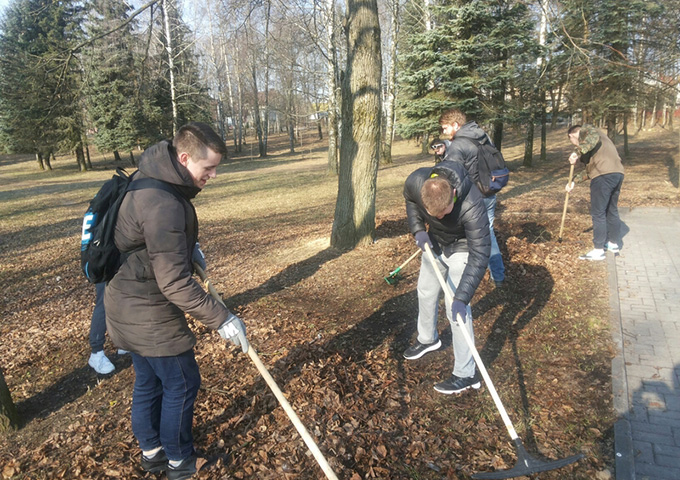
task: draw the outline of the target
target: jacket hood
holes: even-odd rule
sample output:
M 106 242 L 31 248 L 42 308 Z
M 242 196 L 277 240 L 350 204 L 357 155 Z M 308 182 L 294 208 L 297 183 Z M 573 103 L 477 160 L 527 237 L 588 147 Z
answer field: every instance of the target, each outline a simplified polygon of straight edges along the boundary
M 144 176 L 153 178 L 167 182 L 176 186 L 182 193 L 186 197 L 190 199 L 194 197 L 202 190 L 195 186 L 192 178 L 187 168 L 180 164 L 177 159 L 176 153 L 170 141 L 164 140 L 146 149 L 143 154 L 139 162 L 138 169 Z
M 454 139 L 460 136 L 474 139 L 480 143 L 485 143 L 488 137 L 485 131 L 478 125 L 476 121 L 469 121 L 460 128 L 453 137 Z
M 459 201 L 461 201 L 466 198 L 472 185 L 472 181 L 462 165 L 457 162 L 445 160 L 434 167 L 431 174 L 432 175 L 436 174 L 447 178 L 450 184 L 456 191 L 456 195 Z

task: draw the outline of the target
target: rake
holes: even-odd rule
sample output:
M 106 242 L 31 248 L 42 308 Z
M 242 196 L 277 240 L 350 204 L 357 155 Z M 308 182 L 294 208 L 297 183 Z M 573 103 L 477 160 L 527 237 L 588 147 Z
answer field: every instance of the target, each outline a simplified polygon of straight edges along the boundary
M 394 270 L 387 275 L 389 276 L 384 277 L 385 281 L 390 285 L 395 285 L 400 281 L 399 273 L 406 265 L 418 255 L 421 251 L 419 248 L 415 253 L 410 256 L 404 263 Z
M 569 192 L 566 192 L 562 218 L 560 228 L 558 239 L 558 242 L 562 243 L 562 234 L 565 220 L 566 216 L 569 196 Z M 574 168 L 574 164 L 571 164 L 568 184 L 571 184 L 573 177 Z
M 527 452 L 521 440 L 517 434 L 483 363 L 468 332 L 463 326 L 463 320 L 457 315 L 456 321 L 470 349 L 476 363 L 514 444 L 517 452 L 517 464 L 509 470 L 501 470 L 493 472 L 485 472 L 473 474 L 472 477 L 476 479 L 503 479 L 529 475 L 540 472 L 561 468 L 584 458 L 584 454 L 579 454 L 563 459 L 551 461 L 545 461 L 534 458 Z M 439 269 L 435 258 L 430 247 L 426 243 L 425 248 L 426 253 L 449 303 L 453 302 L 454 295 Z
M 283 393 L 259 357 L 252 345 L 250 345 L 247 353 L 268 385 L 312 454 L 328 480 L 338 480 L 335 474 L 308 431 L 283 394 Z M 206 273 L 195 261 L 193 265 L 196 272 L 207 288 L 212 297 L 223 305 L 225 305 L 220 295 L 207 277 Z

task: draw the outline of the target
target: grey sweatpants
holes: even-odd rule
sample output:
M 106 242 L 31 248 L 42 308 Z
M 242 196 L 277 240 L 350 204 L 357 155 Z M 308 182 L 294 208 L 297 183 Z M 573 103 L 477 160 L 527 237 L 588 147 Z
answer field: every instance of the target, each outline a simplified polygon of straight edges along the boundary
M 437 322 L 438 316 L 439 298 L 442 291 L 440 284 L 428 256 L 423 254 L 417 288 L 419 309 L 417 326 L 418 330 L 418 341 L 423 344 L 429 344 L 435 342 L 438 338 Z M 457 323 L 451 314 L 451 302 L 446 298 L 445 305 L 447 317 L 451 326 L 453 351 L 455 359 L 454 363 L 453 374 L 459 377 L 472 377 L 475 372 L 475 363 L 470 349 Z M 454 293 L 459 283 L 466 265 L 468 256 L 467 252 L 453 253 L 448 259 L 443 255 L 435 256 L 438 268 Z M 466 321 L 464 326 L 474 343 L 474 334 L 471 309 L 468 304 Z

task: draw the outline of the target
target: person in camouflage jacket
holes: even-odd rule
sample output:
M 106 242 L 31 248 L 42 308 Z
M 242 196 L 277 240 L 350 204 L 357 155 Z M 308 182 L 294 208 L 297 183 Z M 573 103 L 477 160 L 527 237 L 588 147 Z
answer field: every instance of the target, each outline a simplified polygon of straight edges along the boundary
M 575 183 L 580 182 L 586 178 L 590 179 L 591 213 L 593 224 L 593 250 L 578 258 L 585 260 L 603 260 L 605 256 L 605 249 L 617 254 L 621 245 L 621 222 L 618 212 L 618 200 L 624 176 L 624 169 L 616 147 L 607 135 L 592 125 L 573 125 L 568 131 L 569 140 L 576 147 L 568 160 L 573 165 L 579 161 L 585 165 L 585 169 L 576 175 L 574 179 L 567 184 L 566 191 L 570 192 L 574 187 Z

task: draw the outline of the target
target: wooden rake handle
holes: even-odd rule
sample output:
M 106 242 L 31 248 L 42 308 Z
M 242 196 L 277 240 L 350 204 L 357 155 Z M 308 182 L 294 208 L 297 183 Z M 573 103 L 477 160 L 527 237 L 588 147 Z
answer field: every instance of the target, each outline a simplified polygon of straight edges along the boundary
M 283 393 L 260 359 L 251 343 L 248 349 L 248 355 L 281 405 L 287 415 L 302 438 L 326 476 L 330 480 L 337 480 L 337 477 L 311 436 L 285 397 Z M 207 277 L 205 271 L 196 263 L 194 263 L 194 269 L 205 285 L 212 296 L 223 305 L 225 305 L 221 297 Z
M 561 221 L 560 229 L 558 238 L 561 242 L 562 236 L 562 234 L 566 216 L 569 196 L 569 192 L 566 192 L 562 218 Z M 574 169 L 575 164 L 571 164 L 568 183 L 570 184 L 572 182 Z
M 512 440 L 518 439 L 518 435 L 507 413 L 495 388 L 471 337 L 468 332 L 463 326 L 464 321 L 458 314 L 455 319 L 472 354 L 476 364 L 494 401 L 509 434 Z M 428 258 L 442 288 L 451 305 L 454 300 L 454 294 L 451 288 L 447 283 L 438 267 L 436 260 L 429 245 L 425 243 L 425 251 Z

